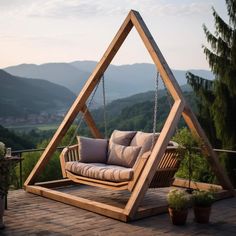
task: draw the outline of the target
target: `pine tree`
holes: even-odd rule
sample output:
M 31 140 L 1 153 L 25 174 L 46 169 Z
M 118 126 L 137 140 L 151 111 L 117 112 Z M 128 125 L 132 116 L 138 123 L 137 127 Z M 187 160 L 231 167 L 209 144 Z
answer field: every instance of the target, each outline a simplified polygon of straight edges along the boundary
M 209 81 L 189 73 L 187 75 L 188 82 L 193 88 L 199 99 L 198 102 L 200 121 L 205 128 L 206 126 L 206 131 L 213 144 L 217 145 L 219 140 L 223 149 L 227 149 L 236 150 L 236 0 L 225 0 L 229 19 L 227 24 L 212 7 L 215 24 L 215 34 L 211 33 L 205 25 L 203 25 L 203 29 L 210 47 L 202 46 L 210 67 L 215 76 L 215 81 Z M 231 156 L 234 154 L 229 154 L 226 160 L 226 167 L 232 181 L 236 184 L 236 157 Z M 216 135 L 216 139 L 213 139 L 214 135 Z

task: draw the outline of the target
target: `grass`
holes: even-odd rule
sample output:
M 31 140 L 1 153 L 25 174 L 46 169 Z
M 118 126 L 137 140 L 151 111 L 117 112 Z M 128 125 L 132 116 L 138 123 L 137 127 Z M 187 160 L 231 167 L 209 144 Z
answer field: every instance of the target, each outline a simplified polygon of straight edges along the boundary
M 12 125 L 5 128 L 16 130 L 19 131 L 28 131 L 34 129 L 39 129 L 37 130 L 43 131 L 54 130 L 58 128 L 59 124 L 40 124 L 30 125 L 24 124 L 26 125 L 16 125 L 14 126 Z

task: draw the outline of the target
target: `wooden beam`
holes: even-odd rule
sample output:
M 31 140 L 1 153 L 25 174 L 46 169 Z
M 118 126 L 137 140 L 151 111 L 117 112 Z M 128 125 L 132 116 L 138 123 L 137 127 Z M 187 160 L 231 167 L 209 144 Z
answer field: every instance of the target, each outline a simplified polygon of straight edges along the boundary
M 79 183 L 92 186 L 99 187 L 116 190 L 126 190 L 127 188 L 128 182 L 113 182 L 101 180 L 94 179 L 86 177 L 76 175 L 68 171 L 66 171 L 66 173 L 67 177 L 77 183 Z
M 181 89 L 166 61 L 147 27 L 140 14 L 136 11 L 132 11 L 131 16 L 132 23 L 133 23 L 143 42 L 147 49 L 161 76 L 168 90 L 175 100 L 179 100 L 180 98 L 183 102 L 185 100 L 182 94 Z
M 135 219 L 134 220 L 142 219 L 148 217 L 153 216 L 164 213 L 168 212 L 168 205 L 167 203 L 162 206 L 152 206 L 148 208 L 139 209 L 137 212 L 134 216 L 134 218 L 130 218 L 131 220 Z
M 148 152 L 144 153 L 141 157 L 140 156 L 133 167 L 134 171 L 134 175 L 132 180 L 130 181 L 129 181 L 128 185 L 128 189 L 131 193 L 133 191 L 134 187 L 138 180 L 148 159 L 151 153 L 152 152 Z
M 202 140 L 204 144 L 203 146 L 204 152 L 208 154 L 207 157 L 207 159 L 212 169 L 218 180 L 224 189 L 226 189 L 231 190 L 233 194 L 234 192 L 233 186 L 231 183 L 228 177 L 223 168 L 219 162 L 217 155 L 213 150 L 213 149 L 205 133 L 201 127 L 196 117 L 190 108 L 186 105 L 184 110 L 183 113 L 183 117 L 192 133 L 198 137 Z
M 71 185 L 75 185 L 75 183 L 69 179 L 62 179 L 58 180 L 48 181 L 42 182 L 38 182 L 34 184 L 37 186 L 39 186 L 47 188 L 54 188 L 66 186 Z
M 131 218 L 133 218 L 146 192 L 155 173 L 158 165 L 161 159 L 174 132 L 178 122 L 181 116 L 181 114 L 184 108 L 184 103 L 181 101 L 176 101 L 173 106 L 166 121 L 158 139 L 146 164 L 137 183 L 134 188 L 130 198 L 126 205 L 124 212 Z
M 216 198 L 216 200 L 221 200 L 227 198 L 233 197 L 236 195 L 230 190 L 224 190 L 221 185 L 212 184 L 208 183 L 199 182 L 191 181 L 190 183 L 190 187 L 195 190 L 208 190 L 212 189 L 212 188 L 216 190 L 215 196 Z M 172 186 L 174 187 L 187 188 L 188 188 L 189 184 L 189 181 L 186 179 L 179 178 L 175 178 L 175 179 Z
M 90 130 L 92 134 L 95 138 L 103 138 L 103 136 L 100 132 L 96 125 L 92 116 L 87 106 L 85 105 L 82 109 L 82 111 L 84 115 L 84 119 L 90 129 Z
M 61 124 L 43 153 L 37 163 L 28 177 L 24 184 L 25 186 L 34 183 L 37 177 L 42 171 L 45 167 L 55 150 L 57 146 L 66 133 L 76 117 L 78 113 L 84 106 L 88 98 L 92 92 L 98 82 L 110 63 L 122 44 L 129 33 L 133 26 L 133 25 L 130 19 L 130 13 L 127 17 L 114 38 L 100 61 L 97 65 L 93 72 L 84 86 L 79 95 L 68 112 Z
M 123 209 L 117 207 L 102 203 L 86 199 L 69 194 L 54 190 L 38 186 L 33 186 L 29 185 L 27 186 L 26 187 L 26 191 L 44 197 L 64 203 L 70 205 L 77 207 L 106 216 L 122 221 L 126 222 L 128 221 L 128 217 L 123 213 Z
M 217 200 L 222 200 L 228 198 L 235 197 L 235 193 L 234 195 L 232 195 L 232 191 L 226 190 L 219 190 L 215 195 L 216 200 L 219 201 Z
M 46 188 L 47 183 L 41 183 L 41 186 L 26 186 L 26 191 L 38 195 L 54 200 L 70 205 L 77 207 L 97 213 L 103 215 L 116 219 L 126 222 L 131 220 L 135 220 L 140 219 L 167 212 L 168 205 L 164 201 L 160 206 L 160 203 L 145 205 L 139 207 L 136 213 L 133 218 L 126 216 L 121 208 L 98 202 L 91 200 L 89 200 L 69 194 L 65 193 L 59 191 Z M 221 200 L 226 198 L 233 197 L 229 190 L 223 190 L 217 185 L 213 185 L 209 184 L 207 185 L 217 187 L 217 191 L 215 195 L 216 200 Z M 197 184 L 198 186 L 203 185 L 203 189 L 210 189 L 206 188 L 207 184 L 198 182 Z M 183 187 L 181 183 L 182 179 L 177 179 L 178 187 Z M 112 209 L 113 213 L 110 212 L 110 209 Z
M 196 189 L 204 190 L 208 190 L 212 188 L 219 190 L 222 190 L 222 186 L 214 184 L 205 183 L 193 181 L 190 182 L 190 187 L 193 189 L 198 190 Z M 189 180 L 180 178 L 175 178 L 175 179 L 172 185 L 176 187 L 180 187 L 187 188 L 189 187 Z

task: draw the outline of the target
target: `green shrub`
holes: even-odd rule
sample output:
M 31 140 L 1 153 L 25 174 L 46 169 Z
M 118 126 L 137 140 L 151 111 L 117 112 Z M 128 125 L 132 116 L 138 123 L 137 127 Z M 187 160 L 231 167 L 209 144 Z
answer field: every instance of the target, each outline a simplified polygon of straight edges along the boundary
M 190 201 L 189 193 L 188 195 L 184 190 L 177 189 L 173 189 L 168 193 L 167 198 L 167 200 L 170 208 L 175 209 L 177 211 L 187 208 Z
M 215 177 L 213 175 L 205 156 L 200 152 L 201 150 L 196 148 L 201 148 L 202 144 L 200 139 L 196 137 L 193 136 L 190 131 L 186 128 L 181 128 L 183 129 L 179 129 L 173 138 L 174 141 L 177 142 L 180 146 L 179 153 L 180 151 L 180 158 L 182 158 L 179 170 L 176 174 L 176 178 L 177 177 L 188 179 L 190 178 L 191 180 L 195 181 L 211 183 L 214 182 Z
M 213 191 L 201 190 L 197 190 L 193 192 L 193 196 L 194 204 L 195 206 L 206 207 L 211 206 L 215 199 L 214 194 L 214 192 Z

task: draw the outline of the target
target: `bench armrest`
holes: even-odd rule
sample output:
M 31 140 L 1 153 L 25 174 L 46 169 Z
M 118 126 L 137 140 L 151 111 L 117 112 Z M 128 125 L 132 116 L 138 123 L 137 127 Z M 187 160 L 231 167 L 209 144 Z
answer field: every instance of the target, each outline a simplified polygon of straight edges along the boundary
M 62 173 L 62 174 L 65 179 L 66 175 L 65 166 L 66 162 L 71 161 L 79 161 L 78 144 L 77 145 L 69 146 L 63 149 L 60 155 L 60 161 Z

